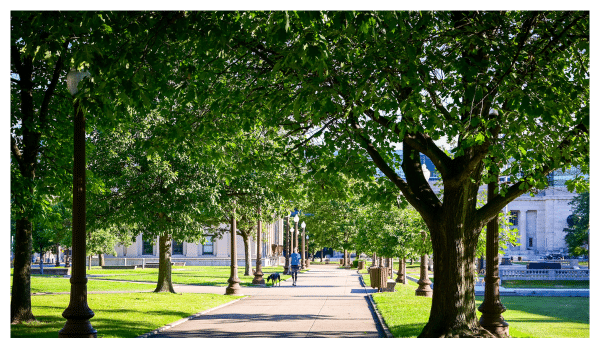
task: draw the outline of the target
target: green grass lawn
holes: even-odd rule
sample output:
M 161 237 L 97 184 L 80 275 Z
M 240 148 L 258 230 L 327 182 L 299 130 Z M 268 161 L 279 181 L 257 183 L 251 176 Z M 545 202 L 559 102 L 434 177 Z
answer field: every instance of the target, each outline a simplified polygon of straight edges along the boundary
M 589 280 L 584 280 L 580 281 L 576 280 L 559 280 L 555 281 L 537 280 L 531 280 L 527 281 L 523 280 L 504 280 L 501 284 L 502 287 L 509 288 L 531 288 L 554 289 L 589 289 Z
M 98 337 L 108 338 L 125 337 L 135 337 L 194 314 L 241 297 L 232 296 L 209 294 L 129 293 L 125 294 L 88 294 L 88 304 L 95 314 L 91 321 L 92 326 L 98 331 Z M 50 338 L 56 337 L 58 332 L 64 325 L 66 320 L 61 315 L 69 302 L 69 295 L 54 295 L 50 296 L 32 296 L 32 310 L 38 321 L 28 324 L 11 325 L 11 337 Z
M 570 338 L 589 337 L 589 298 L 579 297 L 514 297 L 502 297 L 501 301 L 507 309 L 503 316 L 510 326 L 511 337 Z M 432 298 L 417 297 L 413 294 L 418 285 L 410 280 L 408 285 L 396 285 L 396 293 L 380 293 L 372 295 L 378 308 L 391 332 L 397 337 L 417 337 L 428 320 Z M 483 297 L 476 297 L 476 307 L 481 304 Z M 364 281 L 368 283 L 368 279 Z
M 188 267 L 173 267 L 172 272 L 172 281 L 176 284 L 199 285 L 224 286 L 228 285 L 227 280 L 230 274 L 230 266 L 190 266 Z M 118 280 L 137 281 L 156 282 L 158 278 L 158 268 L 137 269 L 135 270 L 101 269 L 98 267 L 93 267 L 91 271 L 87 271 L 88 275 L 103 275 L 100 277 L 88 277 L 90 281 L 96 278 Z M 291 276 L 283 275 L 283 267 L 277 266 L 273 267 L 262 267 L 265 280 L 269 274 L 276 272 L 281 273 L 282 281 L 291 278 Z M 243 276 L 244 268 L 238 268 L 238 276 L 241 281 L 240 285 L 245 286 L 252 286 L 253 275 L 247 276 Z
M 46 293 L 63 292 L 70 292 L 70 279 L 65 277 L 37 276 L 33 275 L 31 278 L 31 292 L 34 293 L 48 292 Z M 89 279 L 87 285 L 87 291 L 135 291 L 154 290 L 155 285 L 107 281 Z M 10 281 L 12 288 L 12 277 Z

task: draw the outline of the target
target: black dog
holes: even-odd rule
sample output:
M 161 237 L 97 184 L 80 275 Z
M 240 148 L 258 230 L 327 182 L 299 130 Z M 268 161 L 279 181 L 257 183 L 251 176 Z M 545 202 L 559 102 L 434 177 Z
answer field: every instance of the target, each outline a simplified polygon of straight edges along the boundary
M 267 282 L 271 281 L 273 286 L 276 282 L 280 285 L 281 278 L 279 273 L 272 273 L 274 274 L 270 274 L 267 278 Z

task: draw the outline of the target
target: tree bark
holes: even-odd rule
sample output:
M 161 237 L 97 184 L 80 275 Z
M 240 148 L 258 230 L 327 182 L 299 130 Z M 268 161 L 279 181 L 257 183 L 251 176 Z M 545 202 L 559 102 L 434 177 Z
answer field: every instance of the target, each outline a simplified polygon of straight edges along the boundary
M 98 255 L 99 257 L 99 266 L 105 266 L 105 259 L 104 254 L 100 254 Z
M 43 257 L 42 255 L 44 254 L 40 254 L 40 265 L 39 263 L 40 270 L 40 274 L 43 275 Z
M 14 263 L 13 282 L 11 302 L 11 323 L 29 322 L 36 320 L 31 311 L 31 287 L 30 282 L 32 251 L 32 223 L 26 218 L 21 218 L 16 221 L 15 230 L 14 255 Z
M 92 255 L 89 255 L 88 258 L 88 270 L 91 270 L 92 262 Z
M 245 258 L 245 269 L 244 276 L 250 276 L 251 265 L 250 246 L 250 240 L 249 242 L 250 236 L 246 233 L 241 231 L 241 235 L 243 239 L 244 244 Z
M 56 261 L 55 266 L 58 267 L 60 266 L 60 245 L 58 244 L 56 244 Z
M 320 258 L 320 262 L 323 262 L 323 251 L 324 251 L 322 248 Z M 588 265 L 589 267 L 589 262 Z
M 477 319 L 474 289 L 475 276 L 474 265 L 477 241 L 483 225 L 471 223 L 476 204 L 478 187 L 472 184 L 467 186 L 454 186 L 445 182 L 444 206 L 438 218 L 430 218 L 428 224 L 430 231 L 433 253 L 436 259 L 433 269 L 436 283 L 433 289 L 433 297 L 429 320 L 419 337 L 493 337 L 489 332 L 482 328 Z
M 171 244 L 172 242 L 170 234 L 161 234 L 159 237 L 159 264 L 158 279 L 157 286 L 154 292 L 168 292 L 175 293 L 172 282 L 171 277 Z

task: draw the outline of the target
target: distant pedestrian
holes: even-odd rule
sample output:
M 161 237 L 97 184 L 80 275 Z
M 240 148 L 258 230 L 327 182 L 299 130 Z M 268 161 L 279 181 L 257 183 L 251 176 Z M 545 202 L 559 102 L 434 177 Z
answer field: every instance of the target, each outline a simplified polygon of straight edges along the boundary
M 290 255 L 291 261 L 291 273 L 293 281 L 293 286 L 296 286 L 297 280 L 297 275 L 299 270 L 299 266 L 301 261 L 301 256 L 298 252 L 298 248 L 294 248 L 294 253 Z

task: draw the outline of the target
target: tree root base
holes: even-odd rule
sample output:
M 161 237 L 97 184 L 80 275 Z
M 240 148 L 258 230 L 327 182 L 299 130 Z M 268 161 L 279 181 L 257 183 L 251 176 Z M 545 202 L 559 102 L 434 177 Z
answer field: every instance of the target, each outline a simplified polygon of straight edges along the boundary
M 471 330 L 467 329 L 447 331 L 441 334 L 431 334 L 424 331 L 417 338 L 499 338 L 487 330 L 481 328 L 478 330 Z M 502 338 L 510 338 L 510 336 L 506 336 Z

